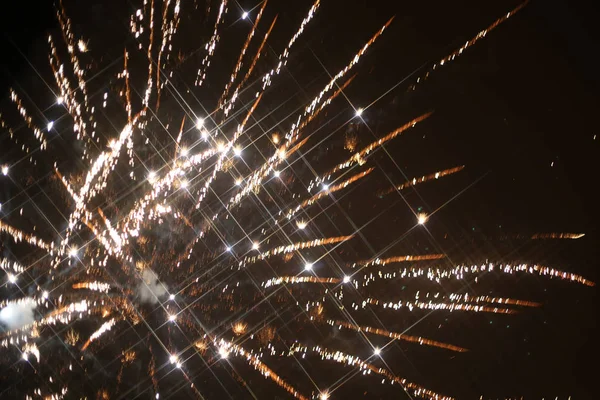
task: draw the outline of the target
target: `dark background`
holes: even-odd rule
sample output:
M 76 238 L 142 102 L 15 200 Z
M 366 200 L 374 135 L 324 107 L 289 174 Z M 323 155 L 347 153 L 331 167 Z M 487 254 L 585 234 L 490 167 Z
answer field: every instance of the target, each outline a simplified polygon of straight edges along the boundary
M 468 247 L 490 248 L 503 256 L 520 252 L 557 268 L 579 273 L 597 282 L 598 278 L 598 151 L 598 47 L 593 8 L 573 1 L 533 1 L 522 11 L 410 94 L 405 93 L 418 72 L 364 114 L 366 122 L 375 127 L 380 120 L 393 119 L 397 111 L 425 106 L 437 111 L 420 133 L 389 149 L 408 177 L 464 163 L 468 167 L 459 178 L 435 190 L 423 189 L 423 197 L 443 200 L 424 202 L 426 208 L 435 209 L 461 188 L 471 187 L 438 213 L 430 228 L 437 238 L 451 231 L 454 243 L 442 245 L 447 251 L 459 254 Z M 581 399 L 594 398 L 598 362 L 596 289 L 537 279 L 525 284 L 527 297 L 544 302 L 544 307 L 507 320 L 493 316 L 485 328 L 462 317 L 448 325 L 445 339 L 468 343 L 472 351 L 460 360 L 438 358 L 429 351 L 410 350 L 406 354 L 418 381 L 460 398 L 525 396 L 534 399 L 553 397 Z M 315 55 L 329 71 L 337 71 L 363 42 L 392 15 L 397 18 L 361 64 L 359 82 L 346 92 L 355 104 L 365 104 L 425 64 L 440 59 L 515 5 L 516 1 L 490 2 L 346 2 L 325 0 L 292 61 L 302 65 L 295 77 L 302 81 L 321 71 L 315 65 Z M 57 29 L 52 2 L 23 0 L 4 6 L 1 15 L 2 37 L 0 96 L 8 98 L 8 87 L 17 82 L 35 87 L 36 75 L 26 59 L 37 66 L 46 62 L 46 31 Z M 102 15 L 86 26 L 77 27 L 87 33 L 92 47 L 102 41 L 102 29 L 119 28 L 119 6 L 110 2 L 90 1 L 88 6 L 73 7 L 72 21 Z M 587 236 L 576 241 L 547 242 L 545 248 L 529 247 L 517 241 L 509 245 L 510 250 L 488 243 L 488 239 L 518 233 L 585 232 Z M 295 26 L 310 4 L 271 1 L 284 25 Z M 276 49 L 282 48 L 288 34 L 275 31 L 270 44 Z M 437 321 L 425 321 L 422 332 L 437 328 Z M 237 48 L 228 51 L 223 40 L 222 58 L 237 54 Z M 0 148 L 0 164 L 12 148 Z M 375 392 L 374 396 L 383 398 L 395 395 Z M 46 93 L 38 96 L 48 104 Z

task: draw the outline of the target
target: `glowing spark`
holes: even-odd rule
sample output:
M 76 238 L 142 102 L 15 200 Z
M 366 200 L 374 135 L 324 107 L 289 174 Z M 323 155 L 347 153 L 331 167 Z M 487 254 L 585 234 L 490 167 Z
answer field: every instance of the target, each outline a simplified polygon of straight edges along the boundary
M 69 251 L 69 255 L 72 259 L 73 258 L 77 257 L 78 249 L 73 247 Z
M 246 19 L 248 16 L 248 12 L 246 12 L 244 11 L 242 15 L 242 19 Z
M 8 274 L 8 279 L 10 283 L 15 284 L 17 280 L 16 276 L 12 274 Z
M 425 224 L 428 219 L 428 218 L 427 214 L 423 213 L 419 213 L 421 214 L 418 214 L 418 224 L 422 225 Z
M 351 279 L 350 276 L 345 275 L 343 278 L 343 283 L 349 283 Z
M 176 319 L 176 315 L 169 315 L 168 319 L 170 322 L 174 322 Z
M 196 122 L 196 127 L 199 131 L 200 130 L 203 128 L 204 124 L 204 119 L 199 117 Z
M 382 351 L 378 348 L 375 348 L 373 352 L 375 354 L 373 355 L 379 356 L 381 352 Z
M 175 299 L 175 295 L 174 294 L 170 294 L 169 297 L 169 298 L 171 301 Z
M 47 125 L 47 129 L 48 131 L 52 130 L 52 129 L 54 125 L 54 121 L 50 121 Z
M 356 116 L 359 117 L 362 115 L 363 111 L 363 110 L 364 109 L 360 108 L 356 110 Z
M 306 263 L 304 267 L 305 270 L 307 271 L 311 271 L 313 269 L 313 265 L 315 264 L 312 263 Z
M 9 170 L 8 166 L 4 165 L 6 166 L 2 166 L 2 174 L 6 176 L 7 175 L 8 175 Z
M 58 96 L 56 101 L 59 105 L 63 103 L 64 99 L 62 96 Z
M 233 148 L 235 156 L 241 156 L 242 150 L 239 146 L 237 146 Z
M 275 177 L 279 177 L 280 176 L 280 172 L 277 170 L 276 169 L 273 173 Z
M 295 222 L 297 226 L 299 230 L 300 229 L 302 230 L 306 228 L 307 224 L 307 222 L 300 220 Z
M 259 248 L 259 243 L 257 242 L 253 242 L 252 247 L 253 250 L 258 250 Z
M 189 151 L 188 149 L 184 147 L 180 150 L 180 154 L 184 157 L 186 157 L 188 155 Z

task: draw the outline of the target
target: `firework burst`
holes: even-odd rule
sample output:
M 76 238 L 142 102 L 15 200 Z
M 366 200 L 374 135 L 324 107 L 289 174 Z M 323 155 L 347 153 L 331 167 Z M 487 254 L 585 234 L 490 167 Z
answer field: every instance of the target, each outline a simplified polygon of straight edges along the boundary
M 304 362 L 333 364 L 342 371 L 350 369 L 418 398 L 449 399 L 451 392 L 434 390 L 398 375 L 385 363 L 386 346 L 376 347 L 377 338 L 429 347 L 431 351 L 468 352 L 468 344 L 456 344 L 385 328 L 385 319 L 400 311 L 513 314 L 539 306 L 538 302 L 492 295 L 476 295 L 462 287 L 453 293 L 439 286 L 450 281 L 474 282 L 489 275 L 537 275 L 593 286 L 585 277 L 536 264 L 481 263 L 474 265 L 450 265 L 445 254 L 369 252 L 365 261 L 351 247 L 365 234 L 367 226 L 334 222 L 333 212 L 352 213 L 339 202 L 379 170 L 369 159 L 389 142 L 409 134 L 435 116 L 431 111 L 419 113 L 372 141 L 359 136 L 355 128 L 345 135 L 332 162 L 315 164 L 308 156 L 327 144 L 323 128 L 328 107 L 344 98 L 359 64 L 385 34 L 393 18 L 384 22 L 303 106 L 292 114 L 289 125 L 263 129 L 261 122 L 278 103 L 271 88 L 282 78 L 304 32 L 314 23 L 322 2 L 311 3 L 282 49 L 274 52 L 268 41 L 277 27 L 277 16 L 268 14 L 267 0 L 237 16 L 234 5 L 225 0 L 208 6 L 176 0 L 146 0 L 129 18 L 130 41 L 97 79 L 93 61 L 94 44 L 76 33 L 62 3 L 56 11 L 61 33 L 47 37 L 56 111 L 35 115 L 34 106 L 17 88 L 9 92 L 13 110 L 36 142 L 25 140 L 2 120 L 3 132 L 21 146 L 23 160 L 2 166 L 4 178 L 19 186 L 23 175 L 41 172 L 55 210 L 49 213 L 33 200 L 35 212 L 44 217 L 32 227 L 26 222 L 0 220 L 2 239 L 27 249 L 26 257 L 0 257 L 3 288 L 0 341 L 12 371 L 28 381 L 17 389 L 31 397 L 63 398 L 70 393 L 88 393 L 99 398 L 161 397 L 161 393 L 210 397 L 219 389 L 230 395 L 227 378 L 251 397 L 259 374 L 271 382 L 274 391 L 300 399 L 333 398 L 348 376 L 326 384 L 317 383 Z M 232 69 L 216 97 L 207 93 L 222 82 L 210 80 L 229 20 L 251 22 Z M 190 14 L 205 13 L 211 22 L 209 37 L 200 48 L 187 49 L 179 39 Z M 465 166 L 451 166 L 379 188 L 375 193 L 382 197 L 460 173 Z M 412 88 L 455 59 L 523 7 L 522 3 L 425 71 Z M 367 350 L 351 354 L 343 340 L 336 341 L 331 329 L 352 334 Z M 65 148 L 52 133 L 59 130 L 76 144 L 79 161 L 65 160 Z M 581 233 L 530 234 L 530 239 L 579 239 Z M 369 107 L 350 106 L 349 124 L 361 124 Z M 142 385 L 127 385 L 126 376 L 144 371 L 149 380 Z M 427 225 L 431 214 L 414 211 L 414 229 Z M 414 291 L 399 290 L 409 279 Z M 373 290 L 378 284 L 391 290 Z M 380 326 L 371 326 L 374 315 Z

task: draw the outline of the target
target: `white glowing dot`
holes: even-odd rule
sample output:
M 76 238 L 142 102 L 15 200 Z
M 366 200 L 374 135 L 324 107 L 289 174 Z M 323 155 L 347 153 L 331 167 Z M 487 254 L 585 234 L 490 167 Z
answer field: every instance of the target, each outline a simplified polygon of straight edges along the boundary
M 9 168 L 7 167 L 9 166 L 3 166 L 2 169 L 3 176 L 4 174 L 5 176 L 8 175 Z
M 276 170 L 274 172 L 274 176 L 277 177 L 279 177 L 280 176 L 280 172 Z
M 236 186 L 240 186 L 242 184 L 242 180 L 241 179 L 237 179 L 235 182 Z
M 322 392 L 320 395 L 320 400 L 328 400 L 329 398 L 329 393 L 327 392 Z
M 188 155 L 189 151 L 186 147 L 183 147 L 180 151 L 181 155 L 185 157 L 186 156 Z
M 78 47 L 81 52 L 86 52 L 87 50 L 87 45 L 83 40 L 79 40 L 78 43 Z
M 311 263 L 306 263 L 304 269 L 307 271 L 311 271 L 313 269 L 313 265 L 315 264 Z
M 287 155 L 285 150 L 283 149 L 279 149 L 277 153 L 279 158 L 283 160 L 284 159 L 285 159 Z
M 330 190 L 329 189 L 329 185 L 324 183 L 323 185 L 322 183 L 322 187 L 324 191 Z
M 259 248 L 259 243 L 257 242 L 253 242 L 252 248 L 255 250 L 258 250 Z
M 351 278 L 350 277 L 350 276 L 345 275 L 343 278 L 343 282 L 345 283 L 349 283 Z
M 226 359 L 228 357 L 229 353 L 225 347 L 220 347 L 219 349 L 219 353 L 221 357 L 221 358 Z
M 47 130 L 49 131 L 53 128 L 54 124 L 54 121 L 50 121 L 47 126 Z
M 176 315 L 169 315 L 168 319 L 169 319 L 170 322 L 174 322 L 176 318 Z
M 426 222 L 428 218 L 426 214 L 422 213 L 418 215 L 418 224 L 422 225 Z
M 188 186 L 188 181 L 186 180 L 184 180 L 180 182 L 180 186 L 183 188 L 187 188 Z
M 217 145 L 217 149 L 219 152 L 223 152 L 225 150 L 225 146 L 224 143 L 220 142 Z
M 203 127 L 204 123 L 204 119 L 202 118 L 198 118 L 196 122 L 196 125 L 197 129 L 201 129 Z
M 236 146 L 233 150 L 235 155 L 239 157 L 241 155 L 242 151 L 242 149 L 241 148 Z
M 174 294 L 170 294 L 169 298 L 170 300 L 174 300 L 175 299 L 175 295 Z
M 148 175 L 148 179 L 151 183 L 155 181 L 156 177 L 156 172 L 152 171 L 150 171 Z
M 242 19 L 246 19 L 248 16 L 248 12 L 243 12 L 242 17 Z
M 159 399 L 160 396 L 158 392 L 155 397 L 157 399 Z
M 363 111 L 363 110 L 364 109 L 360 108 L 356 110 L 356 116 L 360 117 L 362 115 Z
M 296 223 L 298 228 L 302 230 L 306 228 L 307 224 L 305 221 L 297 221 Z
M 177 361 L 177 356 L 173 355 L 171 355 L 169 359 L 169 360 L 171 364 L 175 364 Z
M 59 104 L 59 105 L 63 103 L 64 100 L 62 96 L 58 97 L 57 98 L 57 104 Z
M 69 251 L 69 256 L 71 257 L 75 257 L 77 256 L 77 252 L 78 252 L 77 248 L 71 248 Z
M 26 352 L 25 351 L 22 355 L 22 357 L 24 360 L 28 360 L 28 356 Z
M 227 246 L 229 247 L 226 247 L 226 251 L 228 252 L 231 252 L 232 248 L 231 250 L 231 247 Z
M 16 276 L 12 274 L 8 274 L 8 278 L 9 282 L 14 284 L 15 282 L 16 284 Z
M 48 299 L 49 295 L 49 292 L 48 291 L 44 291 L 42 295 L 42 296 L 44 299 Z
M 376 355 L 380 355 L 381 351 L 379 348 L 375 348 L 374 350 L 374 354 Z
M 176 367 L 180 369 L 182 366 L 182 364 L 181 363 L 177 363 L 176 366 Z
M 201 137 L 206 140 L 208 137 L 208 132 L 205 130 L 204 129 L 201 133 Z

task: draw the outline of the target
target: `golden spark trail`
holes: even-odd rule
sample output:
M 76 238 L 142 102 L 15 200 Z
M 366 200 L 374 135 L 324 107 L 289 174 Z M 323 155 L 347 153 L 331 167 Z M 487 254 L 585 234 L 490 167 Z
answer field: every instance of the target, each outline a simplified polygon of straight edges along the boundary
M 228 10 L 227 5 L 227 0 L 222 0 L 219 9 L 218 15 L 215 24 L 214 28 L 213 33 L 209 41 L 205 46 L 206 54 L 202 61 L 201 66 L 198 70 L 196 79 L 195 84 L 197 86 L 201 86 L 206 78 L 206 70 L 210 64 L 209 58 L 213 55 L 218 41 L 220 37 L 218 34 L 218 29 L 220 25 L 224 19 L 224 17 Z
M 273 278 L 261 283 L 261 286 L 265 288 L 265 289 L 271 287 L 284 284 L 312 283 L 333 284 L 337 284 L 342 282 L 342 280 L 337 278 L 322 278 L 311 276 L 304 276 L 300 277 L 296 276 L 281 276 L 283 277 Z
M 332 326 L 345 327 L 343 328 L 351 329 L 358 332 L 364 332 L 395 339 L 434 347 L 441 348 L 457 352 L 467 352 L 468 349 L 442 342 L 432 340 L 418 336 L 407 335 L 367 326 L 356 325 L 340 320 L 328 320 L 327 323 Z
M 382 196 L 396 191 L 400 191 L 407 188 L 412 187 L 425 182 L 436 179 L 456 173 L 462 171 L 465 167 L 464 165 L 440 171 L 431 174 L 422 176 L 418 178 L 414 178 L 402 184 L 389 189 L 390 190 L 380 192 L 380 196 Z
M 352 267 L 368 267 L 376 265 L 379 266 L 383 266 L 387 264 L 394 263 L 404 262 L 419 261 L 442 259 L 446 257 L 444 254 L 428 254 L 426 255 L 409 255 L 395 256 L 383 259 L 375 258 L 377 259 L 367 261 L 363 261 L 353 264 Z
M 481 39 L 485 37 L 489 33 L 518 12 L 528 4 L 529 0 L 525 0 L 525 1 L 509 12 L 495 21 L 485 29 L 480 31 L 473 38 L 469 40 L 462 46 L 446 56 L 433 65 L 425 74 L 418 78 L 415 84 L 411 86 L 412 91 L 416 89 L 416 85 L 427 79 L 434 70 L 436 70 L 437 66 L 443 66 L 454 60 L 470 47 L 474 45 Z
M 418 123 L 428 118 L 434 112 L 428 112 L 403 125 L 385 136 L 373 142 L 355 154 L 346 161 L 338 165 L 329 171 L 323 174 L 311 183 L 308 187 L 309 191 L 317 184 L 322 182 L 330 178 L 332 174 L 356 164 L 362 165 L 366 162 L 364 157 L 385 143 L 393 139 L 407 130 L 413 127 Z
M 428 398 L 431 400 L 453 400 L 453 398 L 439 394 L 391 373 L 388 369 L 377 367 L 363 360 L 356 356 L 351 355 L 338 351 L 334 352 L 316 345 L 310 349 L 306 346 L 296 343 L 290 350 L 290 354 L 299 353 L 305 353 L 310 350 L 321 356 L 322 360 L 332 361 L 346 365 L 351 367 L 355 367 L 366 374 L 375 373 L 388 379 L 392 383 L 400 384 L 403 388 L 412 390 L 415 395 Z
M 278 375 L 264 363 L 255 355 L 249 352 L 240 346 L 224 340 L 220 339 L 219 344 L 215 343 L 219 348 L 219 351 L 222 357 L 225 358 L 232 353 L 237 356 L 245 358 L 249 365 L 259 372 L 265 377 L 269 379 L 292 395 L 295 398 L 302 400 L 310 400 L 298 392 L 297 390 Z
M 25 241 L 32 245 L 48 251 L 54 250 L 54 243 L 52 242 L 49 244 L 33 235 L 27 234 L 11 226 L 4 223 L 0 219 L 0 232 L 5 232 L 13 238 L 16 242 Z
M 81 350 L 84 352 L 91 343 L 92 342 L 97 339 L 103 334 L 108 331 L 110 331 L 117 321 L 115 318 L 113 318 L 103 324 L 99 329 L 92 334 L 86 343 L 82 346 Z
M 385 309 L 392 309 L 396 311 L 406 307 L 409 311 L 413 311 L 413 309 L 434 310 L 459 311 L 476 312 L 482 312 L 500 314 L 513 314 L 518 312 L 512 309 L 470 304 L 456 303 L 415 301 L 413 302 L 409 301 L 385 302 L 372 298 L 368 298 L 362 301 L 360 307 L 364 308 L 368 305 L 376 305 L 381 306 Z M 358 311 L 359 304 L 353 303 L 353 308 Z

